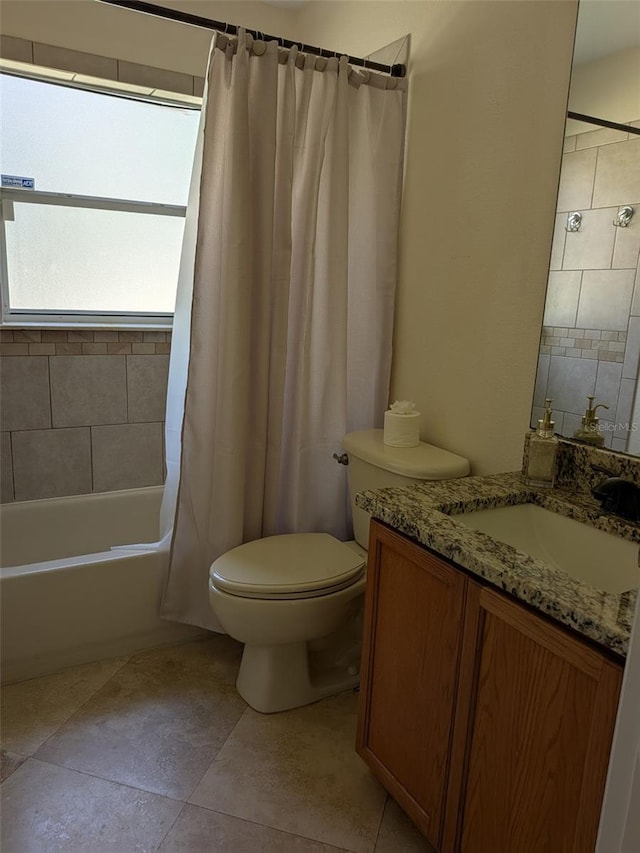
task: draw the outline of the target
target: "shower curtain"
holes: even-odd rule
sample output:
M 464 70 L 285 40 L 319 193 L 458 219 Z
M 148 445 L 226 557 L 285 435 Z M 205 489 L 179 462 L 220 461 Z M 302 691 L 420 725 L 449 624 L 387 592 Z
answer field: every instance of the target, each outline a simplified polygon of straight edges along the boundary
M 241 30 L 236 40 L 216 34 L 210 54 L 199 141 L 188 208 L 172 344 L 167 413 L 167 480 L 162 515 L 166 544 L 173 526 L 169 576 L 162 607 L 163 617 L 221 631 L 208 604 L 208 570 L 215 557 L 243 542 L 281 532 L 326 531 L 343 540 L 351 534 L 345 469 L 332 459 L 347 431 L 380 426 L 388 400 L 407 81 L 353 70 L 344 58 L 323 59 L 280 48 L 277 42 L 255 41 Z

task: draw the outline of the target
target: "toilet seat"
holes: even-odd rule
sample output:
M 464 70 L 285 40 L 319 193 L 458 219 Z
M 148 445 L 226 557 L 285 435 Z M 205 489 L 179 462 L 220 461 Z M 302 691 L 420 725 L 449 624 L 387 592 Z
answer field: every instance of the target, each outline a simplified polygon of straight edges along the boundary
M 277 535 L 260 539 L 238 546 L 219 557 L 210 567 L 210 581 L 219 590 L 238 597 L 265 599 L 295 599 L 317 597 L 338 591 L 352 585 L 362 576 L 366 560 L 359 553 L 327 533 L 305 533 Z

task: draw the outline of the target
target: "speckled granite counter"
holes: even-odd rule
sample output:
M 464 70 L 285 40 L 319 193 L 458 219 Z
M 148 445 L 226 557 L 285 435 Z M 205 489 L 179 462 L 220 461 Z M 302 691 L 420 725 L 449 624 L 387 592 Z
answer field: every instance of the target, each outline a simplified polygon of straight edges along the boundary
M 519 473 L 472 477 L 360 492 L 356 498 L 357 505 L 385 523 L 526 603 L 620 655 L 626 655 L 638 590 L 617 594 L 605 593 L 571 577 L 483 533 L 467 528 L 454 519 L 457 513 L 530 502 L 640 544 L 640 527 L 602 513 L 596 501 L 587 494 L 576 494 L 566 489 L 539 490 L 526 485 Z

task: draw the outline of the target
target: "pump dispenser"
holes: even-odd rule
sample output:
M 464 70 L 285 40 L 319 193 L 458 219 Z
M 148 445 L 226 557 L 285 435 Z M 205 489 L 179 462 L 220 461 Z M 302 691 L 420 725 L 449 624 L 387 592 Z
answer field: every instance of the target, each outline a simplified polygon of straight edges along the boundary
M 594 405 L 595 396 L 587 395 L 588 406 L 584 416 L 583 415 L 581 425 L 572 436 L 580 441 L 587 442 L 593 445 L 600 447 L 604 446 L 604 435 L 598 430 L 599 419 L 596 414 L 598 408 L 610 409 L 608 405 L 602 404 Z
M 531 438 L 529 448 L 529 455 L 525 480 L 528 484 L 545 487 L 552 487 L 555 479 L 557 453 L 558 449 L 558 440 L 554 433 L 554 421 L 552 420 L 551 399 L 546 399 L 543 418 L 539 420 L 537 430 Z

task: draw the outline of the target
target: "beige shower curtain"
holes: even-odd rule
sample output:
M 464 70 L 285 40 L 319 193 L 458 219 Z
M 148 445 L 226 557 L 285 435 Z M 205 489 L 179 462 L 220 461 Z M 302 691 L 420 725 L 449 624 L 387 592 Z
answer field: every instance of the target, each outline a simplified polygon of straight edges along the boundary
M 190 201 L 172 350 L 167 437 L 168 481 L 163 517 L 171 518 L 177 485 L 177 503 L 163 616 L 219 630 L 208 604 L 208 568 L 217 555 L 245 541 L 281 532 L 327 531 L 342 539 L 350 537 L 346 470 L 332 459 L 347 431 L 380 426 L 388 397 L 407 81 L 353 70 L 345 59 L 320 59 L 255 40 L 240 31 L 239 38 L 215 37 L 209 62 L 202 128 L 202 153 L 194 171 L 197 200 Z M 184 395 L 184 418 L 175 413 Z

